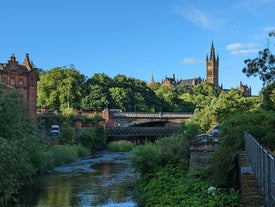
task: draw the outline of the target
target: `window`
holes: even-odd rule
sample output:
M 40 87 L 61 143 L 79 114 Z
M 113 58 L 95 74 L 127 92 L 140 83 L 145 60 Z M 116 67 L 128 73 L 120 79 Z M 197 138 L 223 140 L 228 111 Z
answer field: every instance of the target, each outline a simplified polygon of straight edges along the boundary
M 20 79 L 19 82 L 19 86 L 23 86 L 24 84 L 24 83 L 23 79 Z
M 15 77 L 11 77 L 10 80 L 10 85 L 15 85 Z

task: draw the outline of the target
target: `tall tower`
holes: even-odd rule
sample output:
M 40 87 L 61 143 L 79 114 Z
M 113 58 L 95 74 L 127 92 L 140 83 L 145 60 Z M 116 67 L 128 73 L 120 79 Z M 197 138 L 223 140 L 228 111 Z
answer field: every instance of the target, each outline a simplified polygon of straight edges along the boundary
M 219 59 L 218 54 L 216 58 L 215 54 L 215 50 L 213 40 L 212 42 L 210 54 L 210 58 L 209 59 L 207 54 L 206 59 L 206 81 L 210 83 L 212 83 L 216 86 L 218 86 L 219 74 L 218 75 L 219 69 Z

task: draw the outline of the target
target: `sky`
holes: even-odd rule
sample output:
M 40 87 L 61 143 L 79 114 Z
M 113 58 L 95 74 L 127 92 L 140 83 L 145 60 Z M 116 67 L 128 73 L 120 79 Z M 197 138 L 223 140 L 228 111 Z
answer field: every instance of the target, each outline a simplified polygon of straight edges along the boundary
M 76 0 L 10 0 L 1 2 L 0 21 L 1 25 L 0 46 L 0 62 L 5 63 L 9 60 L 11 55 L 15 54 L 17 62 L 23 63 L 26 52 L 36 68 L 47 70 L 57 67 L 69 66 L 73 64 L 76 69 L 89 78 L 96 73 L 103 73 L 112 78 L 119 74 L 149 82 L 153 76 L 155 81 L 161 82 L 165 77 L 171 77 L 175 74 L 176 79 L 190 79 L 198 77 L 206 79 L 206 56 L 210 54 L 211 45 L 213 40 L 216 54 L 219 58 L 219 82 L 225 89 L 236 88 L 242 83 L 252 88 L 252 94 L 257 96 L 262 87 L 262 81 L 257 77 L 246 77 L 242 70 L 245 65 L 243 60 L 256 58 L 259 51 L 274 43 L 274 39 L 268 38 L 268 33 L 275 30 L 275 0 L 233 0 L 229 1 L 211 0 Z

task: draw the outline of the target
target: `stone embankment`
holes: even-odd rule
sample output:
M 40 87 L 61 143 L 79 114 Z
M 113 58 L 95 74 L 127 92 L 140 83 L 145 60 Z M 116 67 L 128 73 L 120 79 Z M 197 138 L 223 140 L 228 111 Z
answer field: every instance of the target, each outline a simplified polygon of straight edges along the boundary
M 240 185 L 241 189 L 241 193 L 243 204 L 244 207 L 264 207 L 264 200 L 262 195 L 260 191 L 260 189 L 248 160 L 246 153 L 244 152 L 245 153 L 240 153 L 238 158 L 239 176 Z
M 264 207 L 264 200 L 251 167 L 249 163 L 245 152 L 239 154 L 238 161 L 239 180 L 240 184 L 242 200 L 243 204 L 244 207 Z M 219 144 L 217 143 L 213 143 L 209 144 L 205 143 L 201 143 L 191 142 L 190 145 L 190 167 L 194 167 L 202 165 L 207 164 L 207 157 L 218 148 Z

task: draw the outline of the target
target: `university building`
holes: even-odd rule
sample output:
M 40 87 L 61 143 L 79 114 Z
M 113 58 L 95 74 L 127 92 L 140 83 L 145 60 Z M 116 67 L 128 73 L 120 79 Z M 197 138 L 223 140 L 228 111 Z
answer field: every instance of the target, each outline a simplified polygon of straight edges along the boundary
M 19 64 L 14 54 L 13 53 L 9 60 L 5 63 L 0 63 L 0 83 L 1 91 L 5 93 L 6 92 L 10 90 L 19 90 L 27 101 L 28 113 L 30 117 L 35 117 L 36 115 L 37 95 L 37 88 L 38 72 L 37 68 L 33 68 L 33 67 L 29 59 L 29 55 L 27 54 L 26 53 L 25 58 L 23 64 Z
M 213 84 L 218 88 L 219 92 L 222 91 L 228 91 L 228 89 L 223 89 L 223 87 L 219 85 L 219 58 L 218 54 L 216 57 L 215 52 L 214 44 L 213 41 L 211 47 L 210 52 L 210 56 L 206 55 L 206 78 L 205 80 L 200 77 L 195 78 L 191 79 L 186 79 L 176 80 L 175 74 L 174 73 L 172 78 L 165 77 L 161 84 L 163 86 L 168 86 L 172 85 L 175 86 L 179 86 L 192 87 L 201 83 L 204 82 L 212 83 Z M 247 97 L 251 96 L 251 87 L 246 86 L 248 85 L 243 85 L 241 81 L 240 84 L 237 88 L 242 94 L 243 95 Z

